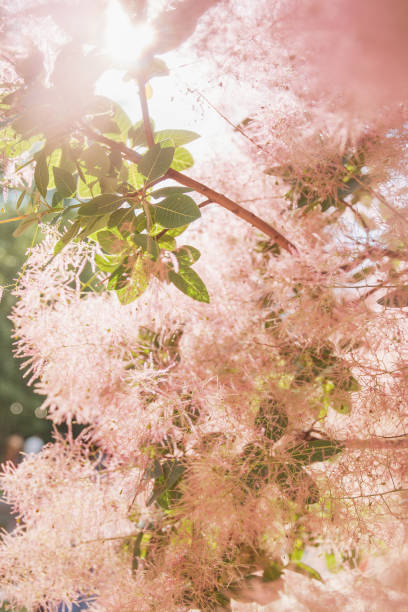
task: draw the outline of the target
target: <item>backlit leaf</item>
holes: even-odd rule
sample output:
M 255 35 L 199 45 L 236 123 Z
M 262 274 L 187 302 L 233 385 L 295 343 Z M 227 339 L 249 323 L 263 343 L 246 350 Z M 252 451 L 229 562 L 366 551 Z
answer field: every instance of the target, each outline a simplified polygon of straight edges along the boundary
M 54 255 L 57 255 L 77 234 L 80 229 L 81 225 L 79 220 L 76 220 L 68 229 L 58 241 L 54 248 Z
M 147 234 L 137 234 L 132 237 L 133 242 L 140 247 L 145 251 L 151 254 L 154 259 L 158 257 L 160 250 L 155 239 Z
M 45 155 L 42 151 L 41 153 L 36 156 L 36 166 L 34 174 L 34 178 L 36 186 L 41 195 L 45 198 L 46 197 L 49 180 L 49 173 Z
M 161 149 L 160 144 L 156 144 L 144 154 L 138 165 L 138 169 L 146 178 L 150 182 L 164 175 L 169 168 L 172 162 L 174 154 L 174 148 L 170 147 Z
M 287 450 L 295 461 L 307 465 L 311 463 L 325 461 L 334 456 L 340 453 L 344 450 L 344 446 L 336 441 L 332 440 L 316 439 L 315 440 L 307 441 L 301 443 Z
M 122 252 L 129 244 L 125 241 L 120 239 L 114 232 L 108 230 L 104 230 L 97 233 L 97 240 L 105 252 L 112 254 L 118 254 Z
M 17 211 L 20 207 L 23 201 L 26 194 L 26 191 L 22 191 L 22 192 L 19 197 L 16 204 L 16 209 Z
M 181 267 L 191 266 L 200 258 L 201 254 L 199 250 L 194 247 L 187 245 L 183 245 L 174 252 Z
M 156 222 L 166 228 L 175 228 L 184 226 L 199 218 L 201 214 L 200 210 L 192 198 L 183 194 L 177 194 L 168 197 L 153 206 L 154 213 Z
M 171 195 L 182 194 L 193 191 L 193 189 L 184 187 L 170 186 L 171 187 L 166 187 L 156 190 L 149 194 L 152 198 L 156 200 L 158 199 L 167 197 Z
M 53 167 L 53 171 L 56 188 L 58 192 L 63 198 L 67 198 L 73 195 L 76 190 L 76 178 L 69 172 L 63 168 Z
M 210 300 L 207 289 L 203 281 L 195 271 L 188 267 L 186 268 L 180 268 L 179 272 L 177 273 L 172 270 L 169 271 L 169 280 L 181 291 L 193 299 L 202 302 L 209 303 Z
M 113 212 L 118 209 L 125 199 L 123 196 L 111 193 L 112 194 L 106 193 L 97 196 L 79 208 L 79 215 L 84 216 L 88 216 L 101 215 Z
M 194 160 L 190 152 L 186 149 L 182 147 L 178 147 L 175 151 L 173 160 L 171 164 L 171 168 L 177 171 L 182 171 L 191 167 L 194 165 Z
M 192 131 L 187 130 L 175 129 L 172 130 L 163 130 L 157 131 L 154 135 L 154 139 L 156 143 L 162 142 L 166 146 L 180 147 L 180 146 L 191 142 L 201 137 L 200 135 Z

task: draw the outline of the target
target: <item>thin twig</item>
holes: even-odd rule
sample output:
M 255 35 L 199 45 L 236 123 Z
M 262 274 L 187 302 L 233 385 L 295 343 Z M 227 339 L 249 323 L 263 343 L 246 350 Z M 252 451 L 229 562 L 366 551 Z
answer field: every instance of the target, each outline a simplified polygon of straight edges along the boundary
M 255 227 L 267 235 L 282 248 L 290 253 L 294 254 L 298 253 L 296 246 L 270 225 L 253 213 L 247 210 L 229 198 L 194 179 L 183 174 L 170 168 L 161 179 L 172 179 L 181 184 L 192 189 L 236 215 Z M 127 159 L 137 164 L 143 156 L 121 143 L 116 142 L 86 127 L 86 134 L 94 140 L 102 143 L 113 149 L 120 151 Z
M 198 205 L 199 208 L 202 208 L 206 206 L 211 203 L 212 203 L 212 200 L 210 199 L 208 199 L 204 201 L 199 204 Z
M 401 213 L 390 205 L 383 195 L 373 189 L 368 185 L 367 185 L 357 177 L 354 177 L 357 182 L 372 196 L 377 199 L 392 212 L 401 219 L 404 223 L 408 223 L 408 219 Z
M 365 220 L 362 216 L 351 204 L 347 202 L 343 199 L 341 199 L 340 202 L 349 209 L 350 209 L 355 216 L 367 232 L 369 231 L 369 228 Z
M 193 93 L 203 99 L 208 105 L 211 108 L 225 121 L 232 127 L 234 128 L 234 131 L 238 132 L 248 140 L 260 150 L 266 153 L 265 149 L 246 133 L 238 123 L 238 125 L 234 124 L 231 120 L 212 104 L 209 100 L 203 93 L 198 91 L 199 90 L 190 89 L 191 93 Z
M 342 500 L 349 499 L 351 500 L 368 498 L 377 497 L 381 497 L 384 495 L 394 494 L 396 493 L 407 492 L 408 490 L 408 489 L 404 488 L 399 488 L 391 490 L 380 492 L 382 493 L 362 494 L 354 496 L 347 496 L 337 497 L 329 496 L 330 499 L 337 499 Z

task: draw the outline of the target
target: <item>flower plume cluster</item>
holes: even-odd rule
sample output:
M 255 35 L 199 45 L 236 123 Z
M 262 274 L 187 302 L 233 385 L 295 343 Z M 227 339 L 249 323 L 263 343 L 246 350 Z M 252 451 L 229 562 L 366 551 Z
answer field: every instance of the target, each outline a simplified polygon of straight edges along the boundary
M 16 352 L 54 427 L 54 442 L 16 466 L 4 465 L 0 486 L 18 519 L 16 531 L 3 535 L 0 545 L 0 597 L 16 608 L 53 610 L 86 599 L 93 612 L 232 610 L 254 601 L 273 610 L 319 610 L 331 605 L 346 610 L 386 610 L 397 601 L 402 610 L 408 603 L 404 579 L 406 548 L 408 440 L 407 379 L 408 234 L 406 194 L 406 89 L 398 89 L 407 42 L 401 30 L 408 14 L 401 1 L 364 3 L 354 11 L 349 0 L 269 3 L 216 2 L 200 20 L 189 49 L 208 57 L 199 69 L 177 68 L 184 96 L 199 96 L 198 116 L 206 116 L 204 99 L 216 108 L 222 127 L 196 178 L 211 177 L 212 184 L 282 231 L 296 248 L 286 249 L 208 202 L 185 235 L 203 254 L 196 266 L 210 294 L 210 304 L 190 300 L 159 273 L 135 302 L 123 306 L 96 263 L 107 255 L 100 240 L 62 242 L 59 234 L 44 227 L 45 239 L 32 250 L 16 288 L 17 302 L 13 314 Z M 388 25 L 374 46 L 371 25 L 362 8 L 376 5 L 376 19 Z M 222 86 L 211 81 L 214 65 L 223 66 Z M 139 245 L 153 239 L 139 232 Z M 389 571 L 399 551 L 398 571 Z M 386 79 L 384 88 L 375 88 L 377 78 Z M 168 247 L 170 262 L 176 247 Z M 333 40 L 339 43 L 329 55 Z

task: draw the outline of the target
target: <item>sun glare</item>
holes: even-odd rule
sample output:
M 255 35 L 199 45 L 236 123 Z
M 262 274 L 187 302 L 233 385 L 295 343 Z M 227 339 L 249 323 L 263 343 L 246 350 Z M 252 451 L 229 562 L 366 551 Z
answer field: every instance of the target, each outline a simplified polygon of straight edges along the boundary
M 118 0 L 110 0 L 108 5 L 106 17 L 107 21 L 106 28 L 106 45 L 108 53 L 114 58 L 120 61 L 130 63 L 134 61 L 140 56 L 144 49 L 150 45 L 154 40 L 155 36 L 155 32 L 152 26 L 148 23 L 143 23 L 133 26 Z

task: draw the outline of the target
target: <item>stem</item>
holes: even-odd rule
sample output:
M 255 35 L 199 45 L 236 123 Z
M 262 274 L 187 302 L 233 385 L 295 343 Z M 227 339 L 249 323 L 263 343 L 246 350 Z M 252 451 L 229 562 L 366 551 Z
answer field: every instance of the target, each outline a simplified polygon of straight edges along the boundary
M 200 193 L 213 202 L 218 204 L 244 220 L 264 233 L 274 241 L 282 248 L 290 253 L 298 254 L 296 246 L 287 239 L 279 232 L 266 222 L 253 213 L 247 210 L 232 200 L 207 186 L 173 169 L 169 169 L 162 178 L 162 180 L 169 178 Z M 86 132 L 89 137 L 106 145 L 112 149 L 118 150 L 129 160 L 137 164 L 141 160 L 142 156 L 125 145 L 116 142 L 87 128 Z
M 212 104 L 208 98 L 201 92 L 197 90 L 189 90 L 193 93 L 205 101 L 208 105 L 211 108 L 225 121 L 234 129 L 234 131 L 238 132 L 248 140 L 260 150 L 265 152 L 265 149 L 260 145 L 245 132 L 239 124 L 238 125 L 234 124 L 231 120 Z
M 143 77 L 138 77 L 139 92 L 139 96 L 140 100 L 143 119 L 145 133 L 148 146 L 151 148 L 154 146 L 154 138 L 150 121 L 147 101 L 145 85 L 145 81 Z
M 4 220 L 0 220 L 0 224 L 3 224 L 12 222 L 16 221 L 21 220 L 29 216 L 28 213 L 27 215 L 23 215 L 11 218 L 6 219 Z
M 334 497 L 332 496 L 328 497 L 331 499 L 336 499 L 340 500 L 351 499 L 349 500 L 356 499 L 360 499 L 376 497 L 381 497 L 384 495 L 394 494 L 397 493 L 404 492 L 408 491 L 408 489 L 404 488 L 396 488 L 394 489 L 393 489 L 377 493 L 367 494 L 363 494 L 351 496 Z
M 351 210 L 354 215 L 358 220 L 366 231 L 369 231 L 369 228 L 366 222 L 362 216 L 351 204 L 347 202 L 343 199 L 339 201 L 350 210 Z
M 384 196 L 367 185 L 357 177 L 354 177 L 355 179 L 360 185 L 362 187 L 375 198 L 376 198 L 385 206 L 397 216 L 405 223 L 408 224 L 408 221 L 404 215 L 397 210 L 392 207 L 387 201 Z
M 208 199 L 202 202 L 197 206 L 200 208 L 202 208 L 211 203 L 212 203 L 212 200 Z
M 352 439 L 341 442 L 345 445 L 347 450 L 396 450 L 408 448 L 408 435 L 407 436 L 383 439 L 375 438 L 369 439 Z

